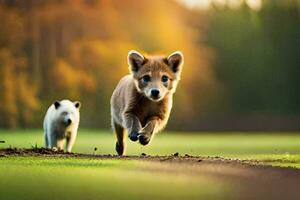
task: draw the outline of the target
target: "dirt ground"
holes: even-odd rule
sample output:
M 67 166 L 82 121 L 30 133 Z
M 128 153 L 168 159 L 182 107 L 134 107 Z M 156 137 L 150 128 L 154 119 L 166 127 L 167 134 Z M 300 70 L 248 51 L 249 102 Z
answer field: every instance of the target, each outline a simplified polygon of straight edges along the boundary
M 273 167 L 260 162 L 252 161 L 245 161 L 233 159 L 226 159 L 218 157 L 198 157 L 186 155 L 179 155 L 178 153 L 168 156 L 150 156 L 143 154 L 140 156 L 130 156 L 102 155 L 83 154 L 71 153 L 57 152 L 47 149 L 42 148 L 30 149 L 23 149 L 10 148 L 6 149 L 0 149 L 0 157 L 13 156 L 30 156 L 53 157 L 74 157 L 79 158 L 133 160 L 151 162 L 151 167 L 146 168 L 143 170 L 160 170 L 166 173 L 177 173 L 191 175 L 195 177 L 200 174 L 208 176 L 234 186 L 234 192 L 229 196 L 224 196 L 224 199 L 300 199 L 300 170 L 288 168 Z

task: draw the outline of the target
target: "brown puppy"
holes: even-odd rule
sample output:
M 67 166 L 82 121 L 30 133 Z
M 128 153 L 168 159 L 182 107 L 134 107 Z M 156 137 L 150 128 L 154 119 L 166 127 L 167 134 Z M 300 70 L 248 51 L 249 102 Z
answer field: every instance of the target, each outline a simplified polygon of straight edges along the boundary
M 111 105 L 112 125 L 117 135 L 116 150 L 119 155 L 123 155 L 125 151 L 125 134 L 124 129 L 127 129 L 129 137 L 132 141 L 138 141 L 143 145 L 147 145 L 150 141 L 153 135 L 163 129 L 167 123 L 172 106 L 172 98 L 179 80 L 183 62 L 183 56 L 181 52 L 175 52 L 168 57 L 160 56 L 155 56 L 145 57 L 136 51 L 131 50 L 128 55 L 128 63 L 131 74 L 123 77 L 118 84 L 111 97 Z

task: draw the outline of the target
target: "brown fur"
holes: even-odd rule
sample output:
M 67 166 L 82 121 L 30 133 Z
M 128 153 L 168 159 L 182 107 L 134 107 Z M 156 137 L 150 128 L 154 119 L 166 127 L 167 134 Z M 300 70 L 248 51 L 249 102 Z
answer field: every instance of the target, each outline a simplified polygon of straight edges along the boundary
M 162 56 L 150 57 L 146 58 L 137 52 L 135 51 L 130 51 L 128 57 L 128 61 L 131 73 L 122 78 L 112 94 L 111 103 L 112 124 L 117 136 L 116 150 L 119 155 L 123 155 L 125 151 L 125 136 L 124 129 L 128 129 L 129 137 L 132 141 L 138 141 L 143 145 L 147 145 L 150 141 L 153 135 L 163 129 L 167 123 L 172 106 L 172 98 L 179 80 L 183 61 L 183 57 L 180 52 L 176 52 L 167 58 Z M 153 97 L 152 90 L 158 90 L 159 94 Z M 163 81 L 163 75 L 168 77 L 167 81 Z M 150 81 L 144 81 L 147 80 L 144 76 L 149 76 Z

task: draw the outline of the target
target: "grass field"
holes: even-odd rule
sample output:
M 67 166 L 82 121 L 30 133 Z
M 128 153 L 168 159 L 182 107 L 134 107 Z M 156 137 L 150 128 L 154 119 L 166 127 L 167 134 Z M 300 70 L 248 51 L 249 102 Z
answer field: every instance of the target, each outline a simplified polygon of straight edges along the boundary
M 142 146 L 137 143 L 134 143 L 128 140 L 127 155 L 139 155 L 142 153 L 149 155 L 169 155 L 177 152 L 183 155 L 186 154 L 202 156 L 216 156 L 245 159 L 253 159 L 273 163 L 274 165 L 289 166 L 300 168 L 300 134 L 284 132 L 276 133 L 244 133 L 240 132 L 234 133 L 203 133 L 199 134 L 189 133 L 179 133 L 165 132 L 156 136 L 150 145 L 146 146 Z M 92 130 L 82 130 L 79 134 L 73 150 L 75 152 L 94 154 L 116 154 L 114 149 L 115 143 L 115 137 L 110 131 Z M 9 131 L 3 130 L 0 133 L 0 139 L 7 142 L 4 144 L 0 144 L 0 148 L 11 147 L 25 148 L 38 147 L 42 147 L 44 142 L 42 130 Z M 96 146 L 97 151 L 94 150 Z
M 201 173 L 193 175 L 182 171 L 193 170 L 193 166 L 182 168 L 178 166 L 169 165 L 168 168 L 161 164 L 132 160 L 104 160 L 85 158 L 55 158 L 33 157 L 2 157 L 0 161 L 0 199 L 108 199 L 197 199 L 201 197 L 205 199 L 234 199 L 237 186 L 229 181 L 221 181 L 217 177 Z M 169 155 L 177 152 L 181 155 L 187 154 L 205 156 L 218 156 L 234 158 L 260 160 L 276 166 L 293 167 L 300 168 L 300 134 L 292 133 L 203 133 L 199 134 L 166 132 L 160 134 L 152 141 L 151 145 L 145 147 L 128 141 L 127 154 L 132 155 L 139 155 L 143 153 L 150 155 Z M 80 130 L 73 152 L 96 154 L 115 154 L 114 148 L 115 140 L 114 135 L 108 131 L 92 130 Z M 43 135 L 41 130 L 11 131 L 1 130 L 0 135 L 0 140 L 5 140 L 4 144 L 0 144 L 0 148 L 12 147 L 27 148 L 43 146 Z M 97 151 L 93 150 L 97 147 Z
M 200 196 L 220 197 L 222 193 L 226 191 L 227 186 L 214 180 L 205 178 L 205 176 L 192 177 L 185 175 L 179 175 L 160 172 L 154 172 L 148 169 L 147 163 L 134 161 L 99 160 L 83 159 L 76 159 L 72 158 L 66 159 L 58 158 L 60 159 L 31 158 L 22 158 L 8 158 L 0 160 L 0 199 L 40 199 L 159 199 L 182 199 L 186 198 L 191 199 L 196 199 Z M 201 186 L 201 190 L 197 189 Z

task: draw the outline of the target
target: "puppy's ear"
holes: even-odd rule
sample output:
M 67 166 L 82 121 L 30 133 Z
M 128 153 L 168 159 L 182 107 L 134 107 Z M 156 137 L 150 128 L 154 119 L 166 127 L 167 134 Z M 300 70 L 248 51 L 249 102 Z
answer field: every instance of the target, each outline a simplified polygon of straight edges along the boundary
M 75 100 L 74 105 L 77 109 L 80 109 L 81 105 L 82 104 L 78 101 L 76 101 Z
M 55 107 L 55 109 L 58 109 L 60 106 L 61 105 L 59 101 L 56 101 L 53 103 Z
M 177 51 L 173 53 L 167 58 L 167 63 L 171 69 L 174 73 L 179 75 L 181 71 L 184 61 L 184 59 L 183 54 L 179 51 Z
M 129 51 L 128 56 L 128 62 L 130 69 L 131 72 L 134 73 L 138 72 L 138 71 L 143 64 L 144 64 L 146 60 L 144 56 L 138 52 L 134 50 L 130 50 L 132 51 Z

